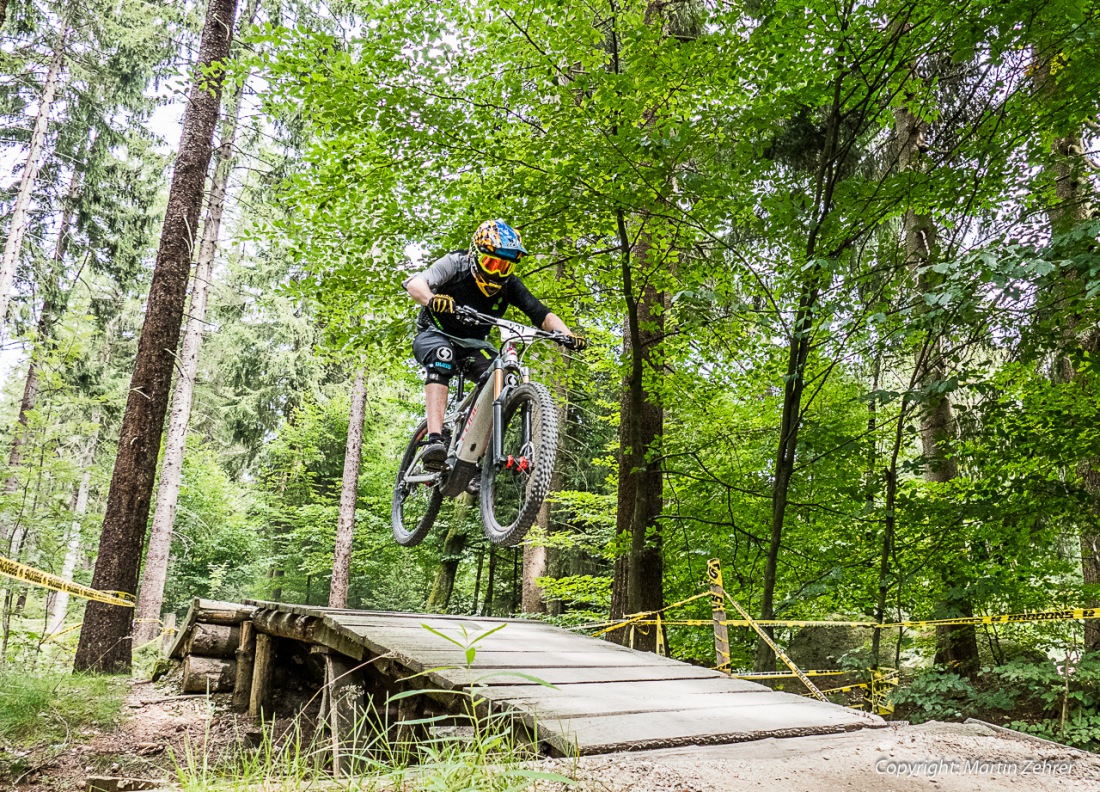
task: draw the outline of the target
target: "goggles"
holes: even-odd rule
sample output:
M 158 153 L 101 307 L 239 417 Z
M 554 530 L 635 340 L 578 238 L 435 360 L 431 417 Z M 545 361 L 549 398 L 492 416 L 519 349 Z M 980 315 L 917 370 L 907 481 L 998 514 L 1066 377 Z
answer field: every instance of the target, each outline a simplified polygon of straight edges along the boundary
M 479 260 L 479 266 L 484 272 L 504 278 L 510 276 L 513 272 L 518 262 L 480 253 Z

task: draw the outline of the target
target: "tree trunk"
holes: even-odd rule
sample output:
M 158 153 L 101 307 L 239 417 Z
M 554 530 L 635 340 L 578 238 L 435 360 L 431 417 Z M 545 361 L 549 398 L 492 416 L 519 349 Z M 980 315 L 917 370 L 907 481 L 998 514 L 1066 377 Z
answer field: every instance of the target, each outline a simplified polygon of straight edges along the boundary
M 135 615 L 135 640 L 140 646 L 158 635 L 175 518 L 182 478 L 182 470 L 195 384 L 205 324 L 205 317 L 229 180 L 233 166 L 235 137 L 244 91 L 243 79 L 228 102 L 220 133 L 220 144 L 214 152 L 214 173 L 210 188 L 182 346 L 177 366 L 179 371 L 172 399 L 168 430 L 154 513 Z M 250 21 L 259 0 L 251 0 L 250 7 L 242 19 L 242 31 Z
M 210 693 L 231 692 L 234 687 L 236 672 L 236 660 L 212 657 L 204 657 L 196 655 L 188 655 L 185 659 L 182 687 L 183 693 Z
M 1052 233 L 1056 235 L 1071 231 L 1091 216 L 1093 195 L 1090 186 L 1087 150 L 1079 128 L 1061 128 L 1052 130 L 1051 160 L 1048 168 L 1055 187 L 1055 201 L 1047 210 Z M 1066 271 L 1056 287 L 1065 312 L 1060 317 L 1060 326 L 1056 331 L 1059 350 L 1052 372 L 1052 380 L 1068 383 L 1078 378 L 1078 373 L 1070 355 L 1078 349 L 1093 359 L 1100 355 L 1100 334 L 1073 304 L 1084 287 L 1072 271 Z M 1100 505 L 1100 459 L 1094 457 L 1080 460 L 1077 465 L 1077 476 L 1088 497 L 1090 517 L 1080 527 L 1081 573 L 1085 590 L 1083 606 L 1087 608 L 1100 607 Z M 1037 93 L 1049 102 L 1057 103 L 1059 90 L 1049 57 L 1037 53 L 1032 73 Z M 1084 620 L 1084 645 L 1087 650 L 1100 652 L 1100 622 Z
M 494 547 L 491 543 L 488 547 L 488 553 L 489 557 L 484 600 L 484 604 L 481 615 L 488 617 L 493 615 L 494 592 L 495 584 L 495 577 L 497 554 Z
M 479 615 L 481 584 L 485 553 L 485 549 L 483 545 L 478 551 L 477 558 L 477 563 L 475 579 L 475 584 L 473 596 L 473 602 L 472 615 Z
M 18 267 L 23 242 L 29 223 L 28 211 L 31 197 L 35 187 L 40 169 L 45 139 L 60 73 L 64 64 L 66 43 L 70 31 L 68 19 L 64 18 L 61 25 L 62 33 L 56 45 L 39 102 L 38 113 L 30 141 L 30 145 L 15 203 L 10 214 L 8 234 L 0 264 L 0 339 L 2 339 L 8 311 L 15 273 Z
M 813 201 L 815 219 L 808 232 L 805 253 L 807 265 L 800 286 L 799 299 L 792 326 L 784 382 L 784 393 L 774 471 L 769 544 L 765 564 L 760 613 L 760 619 L 774 619 L 774 599 L 778 573 L 778 563 L 802 416 L 802 398 L 805 386 L 805 371 L 808 361 L 822 277 L 821 267 L 816 261 L 818 253 L 818 235 L 832 208 L 832 199 L 840 158 L 839 133 L 841 122 L 841 101 L 844 75 L 842 71 L 835 79 L 833 105 L 827 122 L 824 143 L 816 174 Z M 757 641 L 753 668 L 758 671 L 774 671 L 775 654 L 763 639 Z M 774 628 L 764 627 L 766 634 L 774 638 Z
M 941 329 L 931 329 L 929 341 L 917 355 L 914 380 L 924 393 L 931 394 L 921 406 L 919 421 L 926 482 L 945 484 L 958 476 L 957 462 L 947 455 L 947 449 L 956 436 L 957 428 L 950 396 L 935 388 L 946 379 L 943 335 Z M 908 209 L 903 218 L 903 239 L 905 260 L 912 273 L 923 306 L 923 296 L 933 288 L 925 269 L 933 255 L 937 231 L 930 217 Z M 934 662 L 969 676 L 976 674 L 980 666 L 975 628 L 971 625 L 941 625 L 936 628 L 937 647 Z M 928 125 L 904 105 L 895 109 L 895 132 L 897 140 L 897 168 L 902 172 L 919 169 Z M 967 581 L 960 579 L 952 564 L 938 564 L 943 593 L 938 609 L 940 616 L 948 618 L 973 615 L 973 607 L 966 593 Z
M 334 562 L 330 588 L 329 607 L 346 608 L 349 583 L 349 576 L 354 528 L 363 435 L 366 395 L 364 370 L 360 370 L 353 385 L 350 403 L 349 426 L 346 447 L 341 496 L 335 542 Z
M 66 550 L 60 575 L 64 579 L 71 580 L 79 557 L 82 521 L 87 509 L 89 496 L 91 472 L 98 439 L 101 411 L 97 409 L 93 415 L 92 420 L 96 425 L 87 442 L 81 461 L 84 471 L 75 494 L 73 509 L 74 518 L 67 535 Z M 46 634 L 50 635 L 60 630 L 66 619 L 69 593 L 59 591 L 53 599 L 50 606 Z
M 525 544 L 523 548 L 521 606 L 523 613 L 546 614 L 548 609 L 537 583 L 538 578 L 548 576 L 549 570 L 551 549 L 545 545 L 540 546 Z M 565 373 L 560 373 L 550 384 L 558 410 L 558 426 L 563 428 L 561 433 L 564 437 L 569 416 L 568 401 L 568 391 L 564 381 Z M 553 529 L 550 504 L 544 501 L 536 517 L 536 523 L 542 536 L 549 537 Z M 561 461 L 564 455 L 559 451 L 557 464 L 551 478 L 550 492 L 558 491 L 562 488 Z M 556 357 L 563 365 L 567 362 L 565 356 L 559 353 Z M 558 279 L 563 274 L 559 270 Z
M 466 546 L 468 536 L 465 520 L 456 518 L 445 539 L 439 567 L 426 605 L 428 612 L 447 612 L 462 556 Z
M 627 307 L 624 331 L 624 356 L 630 367 L 624 381 L 620 412 L 620 443 L 616 533 L 620 555 L 616 559 L 612 592 L 611 618 L 621 618 L 626 614 L 660 609 L 663 605 L 663 563 L 658 518 L 663 507 L 663 476 L 657 443 L 663 432 L 664 410 L 658 395 L 645 388 L 645 366 L 652 366 L 664 331 L 665 295 L 646 283 L 635 288 L 634 275 L 652 270 L 650 237 L 643 230 L 631 244 L 624 216 L 620 212 L 618 220 L 623 289 Z M 636 634 L 634 648 L 647 651 L 657 651 L 656 631 Z M 612 631 L 610 639 L 620 642 L 627 640 L 626 631 Z M 628 540 L 629 554 L 621 554 Z
M 199 53 L 198 67 L 187 107 L 146 312 L 129 390 L 92 585 L 96 588 L 133 593 L 136 589 L 144 538 L 179 336 L 193 248 L 219 107 L 222 75 L 215 65 L 228 60 L 237 0 L 209 0 Z M 125 672 L 131 667 L 131 609 L 91 601 L 87 607 L 73 668 L 78 671 Z
M 232 625 L 226 625 L 195 623 L 186 653 L 202 656 L 224 658 L 235 657 L 241 638 L 241 628 L 240 624 Z
M 548 566 L 548 548 L 544 545 L 537 545 L 525 544 L 523 550 L 523 564 L 521 604 L 523 613 L 540 614 L 547 614 L 547 607 L 537 582 L 538 578 L 547 576 Z M 544 520 L 543 512 L 548 510 L 548 504 L 544 503 L 539 513 L 538 521 L 540 526 Z
M 28 424 L 31 412 L 36 406 L 39 387 L 38 378 L 39 367 L 45 354 L 53 348 L 53 333 L 58 318 L 67 303 L 67 296 L 61 296 L 61 281 L 68 244 L 72 212 L 71 203 L 80 187 L 75 171 L 69 186 L 68 199 L 62 211 L 55 247 L 49 274 L 44 278 L 41 287 L 43 299 L 36 330 L 33 348 L 29 359 L 23 395 L 9 453 L 8 474 L 3 486 L 3 493 L 12 494 L 19 489 L 18 470 L 21 464 L 23 448 L 28 438 Z M 5 525 L 3 535 L 9 539 L 11 534 Z
M 789 348 L 787 368 L 784 379 L 784 395 L 775 465 L 769 545 L 765 563 L 760 616 L 762 620 L 775 619 L 774 597 L 777 580 L 779 559 L 790 485 L 793 472 L 802 414 L 801 401 L 805 385 L 805 369 L 808 361 L 814 312 L 818 295 L 817 274 L 812 269 L 809 276 L 803 283 L 798 310 L 795 316 Z M 756 646 L 754 665 L 755 671 L 774 671 L 775 654 L 767 643 L 760 639 Z M 765 627 L 767 634 L 773 637 L 773 628 Z

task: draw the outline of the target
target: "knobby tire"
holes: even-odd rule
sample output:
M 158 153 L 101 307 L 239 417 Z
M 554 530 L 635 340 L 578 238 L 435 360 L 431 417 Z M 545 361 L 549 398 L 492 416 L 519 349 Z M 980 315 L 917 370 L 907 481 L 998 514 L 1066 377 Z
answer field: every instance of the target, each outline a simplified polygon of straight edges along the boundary
M 417 519 L 415 525 L 408 527 L 405 512 L 406 502 L 413 492 L 402 494 L 402 481 L 420 446 L 420 442 L 426 431 L 426 421 L 421 421 L 414 432 L 404 454 L 396 477 L 391 509 L 391 519 L 393 535 L 398 544 L 407 547 L 415 546 L 421 543 L 431 530 L 441 508 L 443 497 L 438 488 L 433 486 L 427 497 L 426 509 L 423 515 Z M 417 485 L 418 490 L 426 485 Z
M 530 471 L 527 475 L 522 506 L 508 524 L 501 524 L 496 501 L 497 486 L 515 485 L 516 474 L 504 469 L 499 470 L 493 465 L 490 453 L 483 457 L 480 502 L 482 521 L 486 537 L 493 543 L 505 546 L 513 546 L 520 543 L 534 522 L 549 491 L 557 452 L 558 424 L 557 410 L 549 391 L 543 384 L 527 383 L 517 387 L 507 396 L 502 412 L 503 428 L 509 427 L 514 420 L 521 420 L 523 406 L 528 405 L 531 415 L 531 441 L 534 445 Z M 505 454 L 514 453 L 514 449 L 508 449 L 506 440 Z M 512 481 L 505 480 L 506 476 L 514 477 Z

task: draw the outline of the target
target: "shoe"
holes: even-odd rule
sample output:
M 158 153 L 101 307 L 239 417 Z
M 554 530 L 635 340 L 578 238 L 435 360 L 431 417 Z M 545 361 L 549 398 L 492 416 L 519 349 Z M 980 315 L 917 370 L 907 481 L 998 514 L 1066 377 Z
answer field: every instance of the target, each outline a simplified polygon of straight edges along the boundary
M 475 476 L 466 486 L 465 492 L 470 495 L 476 497 L 479 495 L 481 489 L 479 478 Z
M 425 448 L 421 457 L 424 468 L 430 471 L 437 471 L 443 468 L 446 458 L 447 450 L 444 444 L 444 437 L 440 434 L 429 434 L 425 440 Z

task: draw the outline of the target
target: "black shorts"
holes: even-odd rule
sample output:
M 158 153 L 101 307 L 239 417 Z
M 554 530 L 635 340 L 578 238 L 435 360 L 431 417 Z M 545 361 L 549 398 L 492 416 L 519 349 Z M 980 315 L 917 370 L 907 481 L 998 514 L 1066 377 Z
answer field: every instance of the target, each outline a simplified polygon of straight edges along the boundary
M 433 329 L 425 329 L 418 332 L 413 341 L 413 352 L 415 359 L 425 368 L 428 383 L 448 384 L 451 377 L 460 372 L 476 382 L 489 368 L 495 356 L 488 348 L 476 346 L 468 346 Z M 485 343 L 471 340 L 470 344 Z

